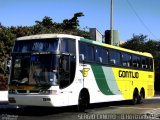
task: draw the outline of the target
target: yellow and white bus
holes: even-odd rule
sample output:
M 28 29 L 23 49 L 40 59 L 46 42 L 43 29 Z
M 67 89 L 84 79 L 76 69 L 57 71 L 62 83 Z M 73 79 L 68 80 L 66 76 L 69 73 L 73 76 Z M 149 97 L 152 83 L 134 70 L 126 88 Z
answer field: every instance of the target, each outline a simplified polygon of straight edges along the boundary
M 118 47 L 95 41 L 87 39 L 77 36 L 62 34 L 43 34 L 39 35 L 35 35 L 22 37 L 16 39 L 13 49 L 12 54 L 12 61 L 10 78 L 9 83 L 9 103 L 12 105 L 45 106 L 52 106 L 56 107 L 65 106 L 78 105 L 79 111 L 84 111 L 86 106 L 91 103 L 97 103 L 113 101 L 132 100 L 134 104 L 141 103 L 143 99 L 154 96 L 154 77 L 153 58 L 151 54 L 134 51 Z

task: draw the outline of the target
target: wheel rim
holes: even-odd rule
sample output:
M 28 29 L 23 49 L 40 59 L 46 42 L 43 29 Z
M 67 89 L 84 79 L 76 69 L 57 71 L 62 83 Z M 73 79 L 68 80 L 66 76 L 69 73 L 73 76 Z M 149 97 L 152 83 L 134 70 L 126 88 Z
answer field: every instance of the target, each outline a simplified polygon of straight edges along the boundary
M 134 104 L 137 104 L 138 99 L 136 95 L 133 100 Z

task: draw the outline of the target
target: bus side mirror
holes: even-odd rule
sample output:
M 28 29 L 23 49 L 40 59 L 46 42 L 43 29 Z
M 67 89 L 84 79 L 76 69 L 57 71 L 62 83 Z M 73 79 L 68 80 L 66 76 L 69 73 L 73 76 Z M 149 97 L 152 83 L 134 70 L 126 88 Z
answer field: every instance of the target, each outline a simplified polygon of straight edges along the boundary
M 84 54 L 80 54 L 79 56 L 79 60 L 82 61 L 84 61 Z

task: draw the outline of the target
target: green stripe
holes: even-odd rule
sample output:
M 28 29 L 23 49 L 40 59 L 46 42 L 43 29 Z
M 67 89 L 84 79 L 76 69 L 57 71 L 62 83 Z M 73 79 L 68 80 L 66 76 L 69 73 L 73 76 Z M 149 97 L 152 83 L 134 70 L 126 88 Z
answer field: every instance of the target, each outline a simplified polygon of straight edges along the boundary
M 115 79 L 113 71 L 111 67 L 102 67 L 102 69 L 103 69 L 106 80 L 107 84 L 108 82 L 109 87 L 112 92 L 112 93 L 116 94 L 120 94 L 120 92 L 118 86 L 116 82 L 116 79 Z M 107 80 L 108 80 L 108 81 L 107 82 Z
M 84 38 L 80 38 L 80 42 L 81 41 L 93 44 L 98 45 L 104 46 L 104 43 L 95 41 L 95 40 L 86 39 Z
M 93 71 L 93 73 L 95 77 L 97 84 L 101 92 L 106 95 L 113 95 L 113 94 L 108 85 L 106 81 L 104 73 L 102 67 L 97 65 L 91 65 L 91 67 Z

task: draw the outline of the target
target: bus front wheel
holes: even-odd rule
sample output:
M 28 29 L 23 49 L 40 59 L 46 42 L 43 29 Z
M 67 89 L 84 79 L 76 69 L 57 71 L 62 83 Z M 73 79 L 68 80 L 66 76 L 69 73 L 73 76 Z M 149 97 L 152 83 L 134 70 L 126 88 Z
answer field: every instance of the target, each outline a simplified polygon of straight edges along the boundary
M 85 112 L 85 109 L 88 107 L 89 103 L 89 95 L 88 91 L 84 90 L 80 92 L 78 103 L 78 111 L 81 112 Z

